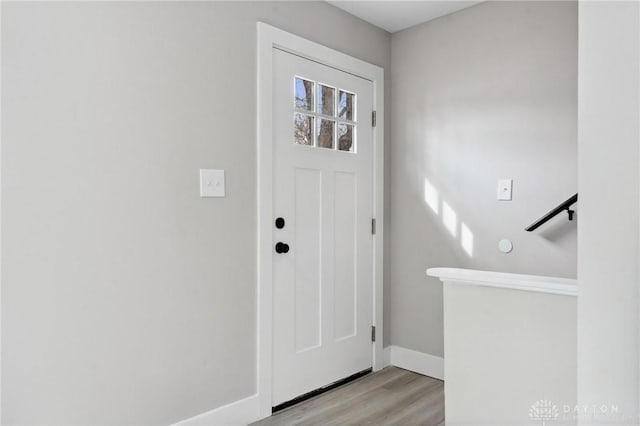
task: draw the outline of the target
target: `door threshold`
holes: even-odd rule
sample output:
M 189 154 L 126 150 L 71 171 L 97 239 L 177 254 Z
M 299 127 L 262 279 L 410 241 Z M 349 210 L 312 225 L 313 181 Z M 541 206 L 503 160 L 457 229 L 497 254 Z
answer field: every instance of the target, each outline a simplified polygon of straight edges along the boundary
M 297 404 L 329 391 L 351 382 L 372 372 L 372 368 L 368 368 L 352 375 L 317 389 L 311 391 L 272 407 L 272 414 L 283 410 Z

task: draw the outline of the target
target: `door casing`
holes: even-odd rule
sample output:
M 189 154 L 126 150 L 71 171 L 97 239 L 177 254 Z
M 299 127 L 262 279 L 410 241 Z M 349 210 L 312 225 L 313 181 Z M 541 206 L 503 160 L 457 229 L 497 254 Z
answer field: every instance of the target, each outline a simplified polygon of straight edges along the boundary
M 257 27 L 257 188 L 258 222 L 257 267 L 257 390 L 260 418 L 270 417 L 272 407 L 273 324 L 272 261 L 273 194 L 272 89 L 272 60 L 274 47 L 281 49 L 305 58 L 372 81 L 373 85 L 373 99 L 377 122 L 373 130 L 373 205 L 376 224 L 373 246 L 373 324 L 376 328 L 376 341 L 372 344 L 373 371 L 383 368 L 383 260 L 384 212 L 383 195 L 384 161 L 384 69 L 258 21 Z

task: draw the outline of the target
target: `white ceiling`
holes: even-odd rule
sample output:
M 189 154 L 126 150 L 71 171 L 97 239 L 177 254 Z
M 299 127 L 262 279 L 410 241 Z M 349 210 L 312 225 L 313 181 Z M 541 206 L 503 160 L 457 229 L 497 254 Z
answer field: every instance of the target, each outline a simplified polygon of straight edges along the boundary
M 451 0 L 445 1 L 415 0 L 411 1 L 399 0 L 374 1 L 366 0 L 326 0 L 331 4 L 391 33 L 425 22 L 480 3 L 480 1 L 467 1 Z

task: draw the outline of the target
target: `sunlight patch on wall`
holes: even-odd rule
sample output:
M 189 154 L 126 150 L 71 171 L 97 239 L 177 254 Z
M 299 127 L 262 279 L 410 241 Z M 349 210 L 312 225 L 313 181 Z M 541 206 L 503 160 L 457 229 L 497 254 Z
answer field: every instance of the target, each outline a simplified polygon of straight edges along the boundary
M 442 223 L 446 229 L 459 244 L 462 249 L 469 257 L 473 257 L 474 247 L 474 235 L 468 225 L 460 220 L 460 233 L 458 241 L 458 215 L 448 202 L 442 199 L 439 192 L 429 179 L 424 178 L 424 200 L 428 207 L 437 215 L 442 217 Z
M 438 192 L 428 179 L 425 178 L 424 183 L 424 199 L 427 204 L 435 214 L 439 214 L 439 194 Z
M 469 257 L 473 257 L 473 253 L 474 237 L 472 232 L 464 222 L 461 222 L 461 245 L 463 249 L 469 256 Z
M 457 237 L 457 214 L 446 201 L 442 201 L 442 217 L 443 223 L 446 229 L 450 232 L 452 236 Z

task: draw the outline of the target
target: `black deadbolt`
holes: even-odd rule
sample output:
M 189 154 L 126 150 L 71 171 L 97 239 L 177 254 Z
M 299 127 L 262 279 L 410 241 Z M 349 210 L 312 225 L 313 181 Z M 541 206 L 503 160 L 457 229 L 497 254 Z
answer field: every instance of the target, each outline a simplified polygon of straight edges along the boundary
M 284 218 L 280 217 L 278 217 L 275 221 L 275 225 L 277 229 L 281 229 L 284 228 L 285 224 L 285 222 Z

